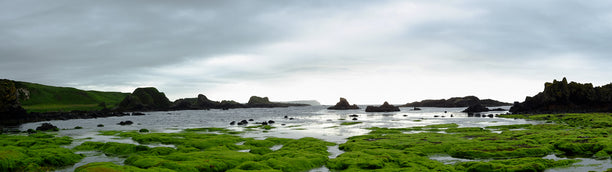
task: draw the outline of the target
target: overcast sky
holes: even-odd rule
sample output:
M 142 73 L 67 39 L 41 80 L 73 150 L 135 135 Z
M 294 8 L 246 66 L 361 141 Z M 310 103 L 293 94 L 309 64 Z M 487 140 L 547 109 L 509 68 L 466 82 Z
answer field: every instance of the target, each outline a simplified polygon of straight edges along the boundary
M 598 86 L 612 82 L 612 6 L 612 1 L 515 0 L 511 1 L 483 0 L 397 0 L 383 1 L 357 0 L 335 1 L 324 0 L 294 1 L 287 0 L 253 1 L 249 0 L 189 1 L 122 1 L 55 0 L 51 1 L 10 0 L 0 2 L 0 78 L 93 90 L 131 92 L 137 87 L 152 86 L 164 92 L 171 100 L 203 94 L 214 100 L 235 100 L 245 103 L 251 95 L 268 96 L 272 101 L 303 100 L 315 99 L 325 104 L 335 104 L 339 97 L 346 97 L 350 103 L 365 104 L 379 104 L 384 101 L 399 104 L 426 99 L 437 99 L 471 95 L 510 102 L 522 100 L 543 90 L 544 83 L 565 77 L 571 81 L 588 82 Z

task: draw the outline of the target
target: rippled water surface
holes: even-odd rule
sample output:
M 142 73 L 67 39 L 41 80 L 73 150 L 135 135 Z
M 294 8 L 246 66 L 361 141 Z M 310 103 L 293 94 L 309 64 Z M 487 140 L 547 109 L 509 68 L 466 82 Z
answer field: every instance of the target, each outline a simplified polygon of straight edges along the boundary
M 195 110 L 156 112 L 148 112 L 143 116 L 130 116 L 89 119 L 82 119 L 47 121 L 65 130 L 59 130 L 59 136 L 69 136 L 76 139 L 70 147 L 78 145 L 85 141 L 105 141 L 139 144 L 129 139 L 118 139 L 112 136 L 103 136 L 97 135 L 100 130 L 137 130 L 145 128 L 155 132 L 178 132 L 183 129 L 208 127 L 225 128 L 237 131 L 246 131 L 245 126 L 230 125 L 230 121 L 237 121 L 253 119 L 247 126 L 253 126 L 257 122 L 272 120 L 276 122 L 272 126 L 277 127 L 267 131 L 258 130 L 245 132 L 240 136 L 264 139 L 263 138 L 269 137 L 293 138 L 312 137 L 340 144 L 345 142 L 348 137 L 366 134 L 370 131 L 365 128 L 374 127 L 402 128 L 435 124 L 455 123 L 462 127 L 482 127 L 496 125 L 525 124 L 529 123 L 534 124 L 539 122 L 519 119 L 511 119 L 491 117 L 468 117 L 468 114 L 460 112 L 466 108 L 423 108 L 419 111 L 414 111 L 410 108 L 401 108 L 401 112 L 377 113 L 366 113 L 363 109 L 355 110 L 327 110 L 325 106 L 310 106 L 308 107 L 267 108 L 232 109 L 228 110 Z M 105 155 L 93 152 L 79 152 L 89 156 L 73 167 L 69 167 L 58 171 L 71 171 L 76 167 L 92 162 L 108 161 L 109 162 L 122 163 L 123 159 L 114 157 L 106 157 Z M 330 158 L 334 158 L 343 152 L 336 146 L 332 146 L 327 149 L 331 152 Z M 20 130 L 34 129 L 43 122 L 22 124 Z M 116 123 L 127 120 L 134 121 L 133 125 L 120 126 Z M 340 125 L 342 122 L 363 122 L 353 125 Z M 329 171 L 323 167 L 311 171 Z M 84 129 L 73 130 L 74 126 L 80 126 Z M 507 113 L 502 111 L 488 113 L 493 114 Z M 151 146 L 173 146 L 171 145 L 147 145 Z M 553 171 L 565 171 L 562 169 L 556 169 Z M 356 120 L 351 116 L 357 115 Z M 105 127 L 96 127 L 100 124 Z

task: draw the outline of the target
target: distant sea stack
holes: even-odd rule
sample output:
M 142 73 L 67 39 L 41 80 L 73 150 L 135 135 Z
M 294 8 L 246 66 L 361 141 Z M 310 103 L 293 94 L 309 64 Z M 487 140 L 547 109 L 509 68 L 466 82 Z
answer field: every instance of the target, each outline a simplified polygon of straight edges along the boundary
M 612 112 L 612 83 L 598 87 L 594 87 L 591 83 L 584 84 L 573 82 L 568 83 L 567 79 L 565 77 L 560 81 L 555 80 L 551 83 L 548 82 L 544 84 L 544 91 L 539 93 L 532 97 L 526 97 L 525 101 L 521 103 L 517 102 L 510 108 L 510 112 L 517 114 L 530 114 L 553 113 L 575 113 L 598 112 Z
M 367 106 L 365 111 L 368 112 L 391 112 L 400 111 L 399 107 L 394 106 L 389 104 L 389 103 L 385 101 L 382 106 Z
M 133 93 L 129 95 L 119 104 L 118 109 L 120 111 L 146 111 L 163 110 L 167 110 L 171 107 L 171 103 L 164 93 L 160 92 L 154 87 L 147 87 L 145 88 L 137 88 Z
M 474 96 L 466 96 L 464 97 L 454 97 L 447 100 L 448 99 L 428 100 L 423 100 L 419 102 L 416 102 L 408 103 L 399 107 L 467 107 L 479 104 L 487 107 L 504 106 L 509 106 L 513 104 L 497 101 L 498 100 L 486 99 L 480 100 L 478 97 Z
M 337 110 L 345 110 L 354 109 L 358 109 L 360 108 L 356 105 L 355 104 L 351 105 L 349 103 L 345 98 L 340 98 L 340 101 L 334 106 L 329 107 L 326 109 Z

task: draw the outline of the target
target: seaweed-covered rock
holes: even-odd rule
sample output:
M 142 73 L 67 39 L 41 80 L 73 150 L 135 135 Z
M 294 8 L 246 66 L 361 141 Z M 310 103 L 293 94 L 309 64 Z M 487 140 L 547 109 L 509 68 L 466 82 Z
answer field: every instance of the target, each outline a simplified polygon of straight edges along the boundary
M 355 104 L 351 105 L 349 103 L 345 98 L 340 98 L 340 101 L 334 106 L 328 107 L 328 109 L 337 110 L 345 110 L 354 109 L 358 109 L 360 108 L 356 105 Z
M 480 112 L 487 112 L 491 110 L 481 104 L 475 104 L 477 105 L 473 105 L 462 111 L 463 112 L 469 113 Z
M 154 87 L 148 87 L 146 88 L 138 88 L 131 94 L 126 97 L 119 105 L 118 109 L 124 111 L 136 111 L 157 110 L 169 110 L 171 103 L 165 95 L 164 93 L 160 92 Z
M 389 104 L 389 103 L 385 101 L 382 106 L 367 106 L 365 111 L 368 112 L 391 112 L 400 111 L 399 107 L 394 106 Z
M 510 109 L 510 112 L 517 114 L 518 113 L 557 113 L 586 112 L 612 112 L 612 84 L 608 84 L 600 87 L 593 87 L 593 85 L 589 83 L 584 84 L 573 82 L 568 83 L 567 79 L 565 78 L 561 81 L 554 80 L 552 83 L 545 83 L 544 91 L 532 97 L 527 97 L 523 103 L 516 102 Z

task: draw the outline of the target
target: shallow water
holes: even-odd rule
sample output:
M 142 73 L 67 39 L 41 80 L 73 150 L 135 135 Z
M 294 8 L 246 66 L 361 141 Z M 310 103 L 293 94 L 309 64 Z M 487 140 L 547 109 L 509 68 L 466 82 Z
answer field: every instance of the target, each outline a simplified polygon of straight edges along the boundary
M 73 147 L 85 141 L 108 141 L 135 144 L 139 144 L 129 139 L 119 139 L 113 136 L 99 136 L 97 131 L 114 130 L 139 130 L 145 128 L 153 132 L 163 132 L 168 133 L 179 132 L 183 129 L 208 127 L 225 128 L 237 131 L 246 131 L 239 136 L 260 139 L 268 137 L 293 138 L 313 137 L 340 144 L 346 142 L 348 137 L 366 134 L 370 131 L 365 128 L 374 127 L 403 128 L 436 124 L 455 123 L 462 127 L 482 127 L 498 125 L 523 124 L 535 124 L 541 122 L 518 119 L 511 119 L 491 117 L 468 117 L 468 114 L 460 112 L 466 108 L 423 108 L 419 111 L 414 111 L 410 108 L 401 108 L 401 112 L 369 113 L 364 112 L 365 106 L 358 110 L 327 110 L 325 106 L 311 106 L 307 107 L 271 108 L 261 108 L 218 110 L 195 110 L 156 112 L 148 112 L 143 116 L 130 116 L 89 119 L 82 119 L 47 121 L 63 129 L 58 132 L 60 136 L 69 136 L 75 139 L 72 145 L 66 147 Z M 68 167 L 57 171 L 70 171 L 79 166 L 92 162 L 108 161 L 109 162 L 122 163 L 124 159 L 87 152 L 87 157 L 81 162 L 72 167 Z M 256 122 L 274 120 L 273 129 L 265 130 L 256 128 L 249 132 L 244 126 L 230 125 L 231 121 L 238 121 L 252 119 L 247 126 L 254 126 Z M 43 122 L 23 124 L 18 128 L 22 131 L 29 129 L 34 129 Z M 343 152 L 336 146 L 331 146 L 327 149 L 331 153 L 330 158 L 334 158 Z M 133 125 L 120 126 L 116 123 L 127 120 L 134 121 Z M 344 122 L 363 122 L 355 125 L 339 125 Z M 328 171 L 324 166 L 310 171 Z M 348 115 L 357 115 L 357 121 Z M 491 114 L 501 114 L 507 112 L 491 112 Z M 157 145 L 146 145 L 148 146 L 173 146 L 171 145 Z M 84 129 L 72 129 L 79 125 Z M 105 127 L 96 127 L 102 123 Z M 440 157 L 442 161 L 446 161 L 444 157 Z M 448 161 L 456 161 L 454 158 Z

